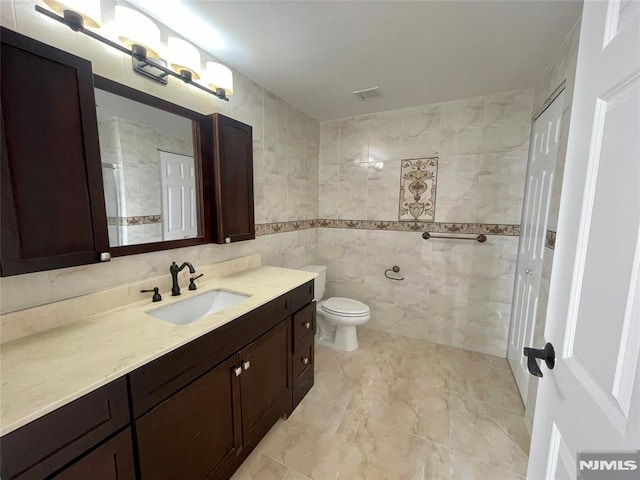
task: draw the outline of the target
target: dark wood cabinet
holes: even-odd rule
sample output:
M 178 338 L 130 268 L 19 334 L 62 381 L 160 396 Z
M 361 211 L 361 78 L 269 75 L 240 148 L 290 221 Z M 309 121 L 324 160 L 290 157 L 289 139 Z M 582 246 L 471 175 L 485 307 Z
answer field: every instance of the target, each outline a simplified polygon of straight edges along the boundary
M 135 421 L 142 480 L 151 479 L 206 479 L 221 478 L 243 459 L 237 459 L 242 450 L 249 451 L 259 442 L 278 419 L 291 411 L 290 351 L 291 329 L 289 320 L 284 320 L 224 362 L 203 375 Z
M 289 346 L 291 342 L 291 329 L 289 321 L 284 321 L 242 350 L 239 355 L 243 370 L 240 379 L 242 403 L 243 441 L 245 448 L 253 448 L 275 423 L 280 417 L 288 415 L 291 409 L 290 350 Z
M 189 479 L 198 480 L 216 478 L 233 463 L 242 446 L 240 398 L 240 380 L 234 371 L 238 364 L 238 356 L 235 355 L 211 370 L 140 418 L 135 422 L 141 475 L 142 480 L 170 479 L 181 480 Z
M 214 185 L 212 191 L 216 198 L 212 202 L 213 239 L 214 243 L 228 243 L 255 238 L 254 202 L 253 183 L 253 154 L 252 127 L 220 114 L 213 114 L 214 143 L 214 166 L 213 171 Z
M 0 177 L 1 199 L 0 268 L 3 276 L 99 262 L 101 254 L 109 251 L 109 247 L 103 189 L 91 62 L 3 28 L 0 32 L 1 48 L 1 166 Z
M 281 416 L 287 417 L 313 385 L 315 310 L 311 281 L 273 300 L 106 385 L 3 437 L 0 450 L 2 457 L 0 476 L 7 480 L 84 480 L 88 478 L 100 480 L 227 480 Z M 292 316 L 292 304 L 297 307 Z
M 126 379 L 121 378 L 62 407 L 36 421 L 29 424 L 2 437 L 0 441 L 1 463 L 1 477 L 5 480 L 37 480 L 47 477 L 87 451 L 121 428 L 127 425 L 130 421 Z
M 316 304 L 313 300 L 314 290 L 312 280 L 292 291 L 293 315 L 292 314 L 293 339 L 291 347 L 292 357 L 292 410 L 295 409 L 314 384 L 314 375 L 315 353 L 314 347 L 316 326 Z
M 291 294 L 285 294 L 256 309 L 177 349 L 138 369 L 129 374 L 133 415 L 135 419 L 194 380 L 208 370 L 231 356 L 236 354 L 248 344 L 286 319 L 290 317 Z
M 51 480 L 132 480 L 136 479 L 132 445 L 131 428 L 127 429 L 83 457 L 78 461 L 65 469 L 59 474 L 54 476 Z

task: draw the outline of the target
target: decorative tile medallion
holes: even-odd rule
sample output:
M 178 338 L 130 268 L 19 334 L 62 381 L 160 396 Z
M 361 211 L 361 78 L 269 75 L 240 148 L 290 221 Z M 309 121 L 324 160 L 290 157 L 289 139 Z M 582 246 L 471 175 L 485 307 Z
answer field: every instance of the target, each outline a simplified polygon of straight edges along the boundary
M 433 221 L 435 217 L 435 207 L 437 180 L 438 157 L 428 157 L 430 158 L 407 159 L 401 161 L 400 192 L 399 221 L 422 221 L 426 222 Z
M 545 247 L 550 249 L 553 250 L 555 249 L 556 237 L 556 232 L 555 232 L 551 230 L 547 230 L 546 233 L 545 243 Z

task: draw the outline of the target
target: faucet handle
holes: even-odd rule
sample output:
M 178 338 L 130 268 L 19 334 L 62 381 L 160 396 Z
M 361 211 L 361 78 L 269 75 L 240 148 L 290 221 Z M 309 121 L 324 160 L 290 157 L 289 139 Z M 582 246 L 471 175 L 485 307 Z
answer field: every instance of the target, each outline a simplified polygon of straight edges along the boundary
M 151 290 L 140 290 L 140 293 L 149 293 L 153 292 L 154 294 L 152 298 L 152 302 L 158 302 L 162 300 L 162 298 L 159 292 L 159 287 L 155 287 Z
M 203 276 L 205 274 L 201 274 L 195 277 L 190 277 L 190 281 L 188 289 L 191 290 L 196 290 L 197 288 L 195 281 L 196 280 Z

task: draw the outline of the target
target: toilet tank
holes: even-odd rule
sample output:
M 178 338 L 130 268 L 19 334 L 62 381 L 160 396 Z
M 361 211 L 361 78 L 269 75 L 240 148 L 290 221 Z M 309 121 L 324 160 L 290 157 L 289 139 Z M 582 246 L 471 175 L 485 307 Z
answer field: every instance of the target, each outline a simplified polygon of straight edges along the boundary
M 314 280 L 314 299 L 316 302 L 322 299 L 324 295 L 326 278 L 326 273 L 327 267 L 322 265 L 308 265 L 299 269 L 305 271 L 314 272 L 318 274 Z

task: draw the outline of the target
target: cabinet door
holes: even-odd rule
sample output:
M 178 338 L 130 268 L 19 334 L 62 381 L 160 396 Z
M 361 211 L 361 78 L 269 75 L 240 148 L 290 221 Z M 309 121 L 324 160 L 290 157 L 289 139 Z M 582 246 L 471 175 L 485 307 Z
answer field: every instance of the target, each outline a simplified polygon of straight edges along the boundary
M 93 448 L 105 439 L 127 425 L 130 420 L 126 379 L 120 378 L 4 436 L 0 440 L 0 477 L 4 480 L 38 480 L 49 476 Z
M 141 475 L 142 480 L 202 480 L 206 478 L 216 478 L 233 463 L 242 446 L 239 377 L 232 371 L 238 364 L 238 356 L 234 355 L 193 382 L 143 416 L 135 422 Z
M 98 262 L 101 253 L 109 251 L 91 63 L 85 60 L 3 28 L 0 32 L 1 46 L 1 163 L 1 235 L 0 240 L 1 272 L 4 276 Z
M 227 243 L 255 238 L 253 179 L 253 158 L 252 127 L 219 114 L 214 114 L 215 155 L 214 162 L 214 201 L 215 223 L 214 239 L 215 243 Z
M 128 428 L 116 436 L 66 469 L 61 473 L 53 477 L 52 480 L 84 480 L 88 479 L 97 480 L 135 480 L 135 471 L 132 447 L 131 430 Z
M 291 335 L 290 320 L 287 319 L 252 343 L 240 352 L 240 358 L 243 371 L 240 377 L 242 399 L 243 443 L 246 448 L 250 448 L 257 444 L 260 440 L 280 417 L 291 412 L 291 384 L 290 355 Z

